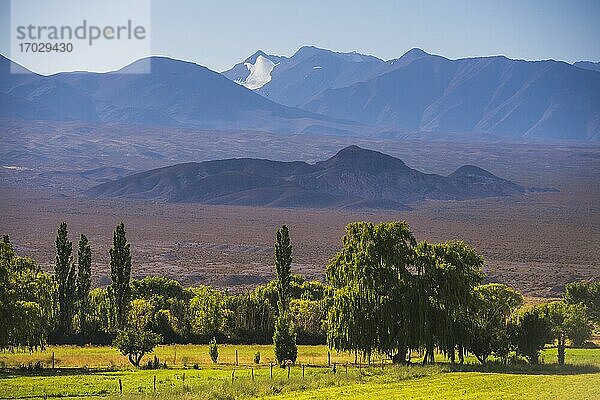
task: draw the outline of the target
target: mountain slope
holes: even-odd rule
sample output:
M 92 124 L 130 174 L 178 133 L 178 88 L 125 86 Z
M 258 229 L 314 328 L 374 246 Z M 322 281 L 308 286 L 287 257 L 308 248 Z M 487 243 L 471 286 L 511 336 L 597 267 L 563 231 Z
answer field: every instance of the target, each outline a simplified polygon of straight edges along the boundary
M 600 62 L 583 61 L 579 61 L 572 64 L 575 66 L 584 69 L 600 72 Z
M 222 73 L 227 77 L 247 87 L 254 89 L 262 95 L 278 103 L 295 107 L 303 105 L 314 96 L 330 88 L 342 87 L 365 80 L 381 73 L 385 70 L 388 64 L 380 59 L 354 52 L 350 53 L 341 53 L 309 46 L 303 46 L 291 58 L 268 55 L 259 51 L 240 64 L 236 64 L 233 68 Z M 251 88 L 248 82 L 252 75 L 250 71 L 257 65 L 256 59 L 267 59 L 273 64 L 269 74 L 268 80 L 264 80 L 262 84 Z
M 426 174 L 411 168 L 398 159 L 378 152 L 351 146 L 341 150 L 328 160 L 312 164 L 301 162 L 283 162 L 255 159 L 233 159 L 181 164 L 135 174 L 96 186 L 87 191 L 86 195 L 94 197 L 118 197 L 167 201 L 215 204 L 283 207 L 332 208 L 371 208 L 406 209 L 407 204 L 430 199 L 455 200 L 525 193 L 527 189 L 474 166 L 463 166 L 447 177 L 434 174 Z
M 497 57 L 450 60 L 439 56 L 427 55 L 374 78 L 342 88 L 326 90 L 302 106 L 307 110 L 338 118 L 350 118 L 363 123 L 391 129 L 414 130 L 429 132 L 478 132 L 494 134 L 500 137 L 519 138 L 531 137 L 594 140 L 600 139 L 600 74 L 578 68 L 562 62 L 548 61 L 530 62 Z
M 152 57 L 134 63 L 118 71 L 106 73 L 88 73 L 82 72 L 62 73 L 46 77 L 30 73 L 23 76 L 10 74 L 10 60 L 3 58 L 0 70 L 5 98 L 20 99 L 14 101 L 12 109 L 4 114 L 13 119 L 44 119 L 50 110 L 54 120 L 65 121 L 84 121 L 224 129 L 262 129 L 277 132 L 300 132 L 308 126 L 315 125 L 331 126 L 343 132 L 345 127 L 352 127 L 356 124 L 340 122 L 309 112 L 280 105 L 230 81 L 220 74 L 193 63 L 162 57 Z M 28 105 L 27 101 L 45 109 L 37 118 L 24 110 Z M 146 74 L 134 73 L 142 63 L 150 62 L 151 72 Z

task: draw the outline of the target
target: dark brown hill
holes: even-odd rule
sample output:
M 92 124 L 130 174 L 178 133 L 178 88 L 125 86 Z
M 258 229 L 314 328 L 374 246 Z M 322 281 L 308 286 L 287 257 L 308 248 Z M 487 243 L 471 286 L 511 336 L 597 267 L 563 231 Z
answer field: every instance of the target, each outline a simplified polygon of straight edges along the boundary
M 85 195 L 93 197 L 118 197 L 177 202 L 278 207 L 335 208 L 365 208 L 406 209 L 408 204 L 425 200 L 458 200 L 511 195 L 525 193 L 526 188 L 510 181 L 503 179 L 475 166 L 463 166 L 448 176 L 423 173 L 409 167 L 401 160 L 388 155 L 354 146 L 348 146 L 327 160 L 313 164 L 302 162 L 285 162 L 257 159 L 232 159 L 180 164 L 144 172 L 101 184 L 88 190 Z

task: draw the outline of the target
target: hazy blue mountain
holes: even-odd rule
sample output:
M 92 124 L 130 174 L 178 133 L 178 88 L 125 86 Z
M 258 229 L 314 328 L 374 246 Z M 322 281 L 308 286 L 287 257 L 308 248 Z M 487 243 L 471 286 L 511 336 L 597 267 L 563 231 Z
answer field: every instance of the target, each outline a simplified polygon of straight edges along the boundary
M 501 56 L 450 60 L 440 56 L 424 55 L 411 61 L 399 59 L 399 67 L 373 78 L 341 88 L 326 90 L 305 104 L 304 109 L 337 118 L 349 118 L 366 124 L 391 129 L 434 132 L 471 132 L 490 133 L 500 137 L 519 138 L 550 138 L 592 140 L 600 140 L 600 74 L 573 66 L 563 62 L 512 60 Z
M 269 55 L 260 50 L 259 50 L 242 62 L 237 64 L 230 69 L 222 73 L 224 76 L 233 81 L 251 89 L 255 89 L 261 87 L 271 79 L 271 73 L 274 67 L 283 62 L 290 60 L 286 57 L 282 56 Z
M 153 57 L 134 63 L 116 72 L 102 73 L 87 73 L 83 72 L 63 73 L 45 77 L 31 73 L 22 75 L 10 74 L 10 60 L 2 57 L 0 64 L 2 102 L 11 102 L 11 107 L 2 112 L 3 117 L 17 119 L 49 119 L 61 121 L 83 121 L 225 129 L 261 129 L 278 132 L 298 132 L 318 126 L 329 127 L 343 132 L 346 125 L 306 111 L 277 104 L 231 81 L 220 74 L 193 63 L 162 57 Z M 126 72 L 139 70 L 138 63 L 151 62 L 150 74 L 134 74 Z
M 227 77 L 239 83 L 244 84 L 257 58 L 266 57 L 274 63 L 268 77 L 261 79 L 264 83 L 258 87 L 251 88 L 266 97 L 281 104 L 295 107 L 303 105 L 314 96 L 327 89 L 347 86 L 367 79 L 383 72 L 391 65 L 378 58 L 354 52 L 348 53 L 335 52 L 310 46 L 306 46 L 301 48 L 290 58 L 267 55 L 260 51 L 250 57 L 242 63 L 236 65 L 231 69 L 222 73 Z
M 495 196 L 506 196 L 525 193 L 528 189 L 474 166 L 463 166 L 447 177 L 434 174 L 426 174 L 409 167 L 401 160 L 379 152 L 368 150 L 355 146 L 348 146 L 327 160 L 313 164 L 302 162 L 284 162 L 256 159 L 233 159 L 181 164 L 152 170 L 132 175 L 96 186 L 87 191 L 86 195 L 94 197 L 118 197 L 195 203 L 281 207 L 318 207 L 407 209 L 407 204 L 429 199 L 454 200 Z
M 600 72 L 600 62 L 583 61 L 579 61 L 572 64 L 580 68 L 594 71 L 599 72 Z

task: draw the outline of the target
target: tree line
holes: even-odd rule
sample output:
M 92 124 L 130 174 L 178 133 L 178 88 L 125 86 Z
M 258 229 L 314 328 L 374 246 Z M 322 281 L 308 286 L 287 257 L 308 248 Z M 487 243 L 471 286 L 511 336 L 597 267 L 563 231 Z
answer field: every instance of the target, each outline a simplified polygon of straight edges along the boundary
M 374 354 L 383 354 L 396 363 L 410 363 L 412 354 L 421 353 L 423 363 L 434 362 L 435 350 L 460 363 L 469 352 L 484 364 L 491 355 L 506 363 L 510 357 L 520 356 L 536 364 L 541 350 L 547 344 L 557 344 L 559 363 L 563 363 L 567 340 L 579 346 L 589 338 L 594 324 L 600 324 L 600 282 L 576 282 L 567 285 L 563 299 L 534 307 L 522 307 L 523 299 L 518 292 L 503 284 L 484 284 L 483 258 L 463 242 L 417 243 L 406 222 L 375 223 L 358 222 L 347 225 L 342 248 L 326 266 L 327 284 L 305 280 L 302 276 L 292 274 L 292 246 L 288 228 L 284 225 L 275 233 L 275 280 L 242 294 L 234 294 L 207 286 L 185 287 L 175 280 L 162 277 L 131 278 L 132 264 L 130 246 L 123 223 L 115 227 L 110 254 L 110 285 L 105 288 L 91 288 L 92 251 L 86 235 L 80 235 L 75 259 L 66 223 L 62 222 L 57 230 L 54 275 L 44 273 L 33 260 L 16 255 L 8 236 L 3 236 L 0 252 L 0 349 L 26 348 L 32 351 L 51 343 L 114 344 L 136 365 L 157 343 L 273 343 L 277 362 L 295 362 L 297 354 L 296 343 L 311 344 L 327 343 L 332 349 L 351 352 L 367 360 Z

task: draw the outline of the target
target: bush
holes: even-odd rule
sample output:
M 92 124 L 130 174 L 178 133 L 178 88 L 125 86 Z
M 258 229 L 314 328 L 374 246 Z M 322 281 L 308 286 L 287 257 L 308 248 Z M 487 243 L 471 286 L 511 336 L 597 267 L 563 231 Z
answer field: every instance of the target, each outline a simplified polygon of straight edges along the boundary
M 154 360 L 149 360 L 147 364 L 147 369 L 159 369 L 161 368 L 161 364 L 159 358 L 155 355 L 153 359 Z
M 209 345 L 209 354 L 211 358 L 212 362 L 216 364 L 218 360 L 218 348 L 216 340 L 216 337 L 215 339 L 214 336 Z
M 260 364 L 261 356 L 261 355 L 260 351 L 257 351 L 254 356 L 254 363 L 256 364 Z

